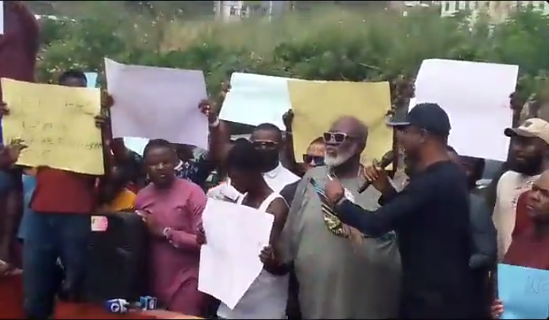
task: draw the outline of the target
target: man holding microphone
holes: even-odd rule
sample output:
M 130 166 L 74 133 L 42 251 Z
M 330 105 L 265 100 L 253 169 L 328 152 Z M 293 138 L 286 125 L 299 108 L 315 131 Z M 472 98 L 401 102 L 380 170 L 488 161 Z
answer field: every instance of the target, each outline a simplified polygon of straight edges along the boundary
M 472 248 L 470 233 L 468 190 L 466 175 L 450 158 L 447 149 L 447 141 L 450 130 L 450 121 L 445 111 L 439 105 L 427 103 L 415 106 L 407 115 L 405 121 L 399 124 L 399 142 L 415 165 L 416 171 L 409 183 L 400 193 L 384 193 L 381 200 L 383 206 L 374 212 L 366 210 L 346 199 L 341 184 L 335 179 L 325 186 L 326 195 L 333 205 L 335 212 L 343 222 L 359 230 L 367 237 L 379 237 L 392 230 L 397 233 L 402 266 L 402 293 L 400 307 L 400 318 L 455 318 L 470 319 L 475 318 L 476 311 L 472 310 L 470 301 L 473 294 L 469 264 Z

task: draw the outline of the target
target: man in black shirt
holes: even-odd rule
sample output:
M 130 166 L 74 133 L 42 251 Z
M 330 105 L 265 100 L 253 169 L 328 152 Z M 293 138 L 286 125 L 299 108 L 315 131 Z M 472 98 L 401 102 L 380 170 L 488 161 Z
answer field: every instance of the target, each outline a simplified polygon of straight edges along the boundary
M 474 318 L 474 312 L 471 308 L 472 287 L 469 260 L 472 250 L 470 231 L 469 208 L 467 180 L 464 173 L 449 157 L 447 150 L 447 140 L 450 130 L 450 121 L 445 111 L 436 104 L 418 104 L 406 115 L 406 121 L 399 124 L 399 141 L 417 170 L 404 190 L 392 197 L 381 208 L 374 212 L 367 211 L 345 198 L 344 189 L 336 179 L 326 185 L 325 194 L 335 206 L 334 210 L 343 222 L 358 229 L 367 237 L 380 237 L 393 230 L 397 233 L 403 273 L 401 312 L 401 318 Z

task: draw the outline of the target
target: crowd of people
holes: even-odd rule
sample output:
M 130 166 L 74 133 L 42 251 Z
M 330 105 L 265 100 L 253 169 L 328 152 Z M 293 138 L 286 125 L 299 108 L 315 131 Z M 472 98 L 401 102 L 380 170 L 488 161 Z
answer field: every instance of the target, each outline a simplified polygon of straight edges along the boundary
M 112 139 L 108 111 L 95 119 L 103 134 L 106 175 L 94 176 L 45 167 L 31 168 L 14 165 L 26 147 L 23 141 L 5 141 L 0 150 L 1 231 L 0 276 L 8 276 L 15 267 L 23 267 L 24 309 L 28 318 L 45 319 L 52 316 L 57 298 L 80 302 L 87 263 L 86 253 L 94 217 L 103 212 L 134 211 L 142 217 L 151 237 L 150 258 L 151 290 L 163 308 L 189 315 L 227 319 L 276 319 L 499 318 L 505 309 L 497 294 L 497 262 L 549 271 L 549 255 L 544 254 L 549 242 L 549 173 L 546 164 L 549 154 L 549 123 L 539 118 L 526 119 L 520 126 L 501 132 L 510 138 L 509 158 L 497 180 L 494 201 L 486 200 L 475 188 L 484 168 L 484 159 L 460 156 L 448 143 L 452 121 L 440 106 L 430 103 L 416 105 L 403 119 L 386 123 L 394 128 L 397 144 L 392 152 L 404 154 L 405 172 L 387 171 L 376 163 L 364 166 L 360 161 L 368 140 L 368 126 L 351 115 L 342 115 L 312 141 L 304 155 L 295 155 L 292 146 L 292 111 L 284 115 L 285 133 L 274 124 L 264 123 L 254 128 L 250 138 L 231 141 L 229 125 L 218 118 L 221 102 L 204 101 L 197 106 L 209 121 L 209 151 L 195 158 L 191 147 L 160 139 L 149 140 L 142 156 L 126 148 L 122 139 Z M 275 216 L 269 245 L 256 254 L 265 267 L 233 309 L 198 290 L 200 248 L 208 241 L 200 218 L 209 198 L 245 205 Z M 38 46 L 36 21 L 19 1 L 4 1 L 5 34 L 0 36 L 0 77 L 32 82 Z M 60 86 L 87 87 L 86 75 L 78 70 L 67 70 L 57 79 Z M 214 188 L 206 188 L 206 180 L 215 171 L 222 181 Z M 106 111 L 113 106 L 114 100 L 107 96 L 102 105 Z M 9 117 L 10 106 L 2 103 L 2 117 Z M 22 258 L 17 260 L 16 244 L 22 244 Z M 224 86 L 221 98 L 231 89 Z

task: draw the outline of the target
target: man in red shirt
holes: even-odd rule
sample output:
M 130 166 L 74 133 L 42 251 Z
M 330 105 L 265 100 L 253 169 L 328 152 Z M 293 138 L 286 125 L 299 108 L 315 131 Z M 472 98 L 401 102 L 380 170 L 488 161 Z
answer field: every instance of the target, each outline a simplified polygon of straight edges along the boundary
M 96 195 L 95 190 L 96 176 L 82 174 L 44 167 L 39 167 L 36 176 L 36 188 L 32 197 L 30 206 L 37 213 L 30 216 L 26 223 L 27 232 L 23 249 L 23 261 L 24 307 L 27 317 L 45 319 L 53 314 L 54 300 L 61 281 L 56 264 L 57 259 L 60 259 L 65 271 L 65 277 L 63 285 L 63 293 L 72 300 L 78 300 L 80 295 L 85 273 L 88 241 L 91 229 L 91 214 L 96 205 Z M 86 87 L 88 81 L 82 71 L 70 70 L 61 75 L 59 79 L 60 85 L 72 87 Z
M 503 260 L 503 263 L 513 265 L 544 270 L 549 270 L 549 171 L 546 170 L 533 184 L 530 191 L 526 194 L 526 211 L 532 225 L 513 237 L 511 244 Z M 492 314 L 494 318 L 498 318 L 503 312 L 504 307 L 498 299 L 492 307 Z

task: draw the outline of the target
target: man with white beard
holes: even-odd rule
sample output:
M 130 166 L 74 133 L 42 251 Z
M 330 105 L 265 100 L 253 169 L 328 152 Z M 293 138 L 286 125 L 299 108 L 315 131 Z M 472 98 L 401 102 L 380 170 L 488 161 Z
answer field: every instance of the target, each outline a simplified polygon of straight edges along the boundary
M 326 183 L 332 178 L 336 178 L 343 184 L 347 198 L 351 199 L 357 204 L 370 210 L 376 210 L 379 206 L 377 201 L 381 194 L 371 186 L 360 195 L 358 191 L 365 181 L 361 173 L 360 156 L 365 147 L 368 133 L 367 127 L 356 118 L 348 116 L 337 120 L 323 136 L 326 144 L 325 166 L 310 169 L 299 184 L 288 217 L 284 232 L 285 246 L 282 251 L 285 255 L 285 261 L 293 264 L 299 287 L 299 304 L 303 319 L 384 319 L 397 317 L 400 291 L 400 261 L 394 233 L 389 233 L 384 237 L 376 239 L 363 237 L 357 230 L 343 224 L 324 203 L 325 199 L 322 191 Z

